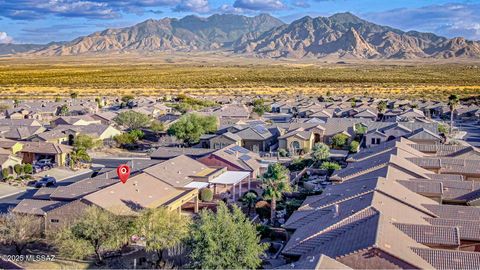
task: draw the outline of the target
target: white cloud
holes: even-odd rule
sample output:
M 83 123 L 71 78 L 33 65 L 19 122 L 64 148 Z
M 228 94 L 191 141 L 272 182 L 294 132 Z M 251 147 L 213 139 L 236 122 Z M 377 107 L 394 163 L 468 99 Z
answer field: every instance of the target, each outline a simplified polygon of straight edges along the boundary
M 13 38 L 9 36 L 8 36 L 6 32 L 0 32 L 0 44 L 6 44 L 11 43 L 13 42 Z
M 253 10 L 260 11 L 269 11 L 285 9 L 287 6 L 280 0 L 236 0 L 233 5 L 233 7 L 237 8 Z
M 433 5 L 416 8 L 402 8 L 380 12 L 376 12 L 361 14 L 361 17 L 374 22 L 406 30 L 415 30 L 425 32 L 431 32 L 448 37 L 454 37 L 461 36 L 475 40 L 480 40 L 480 4 L 474 3 L 467 3 L 465 4 L 453 4 Z
M 210 8 L 208 0 L 182 0 L 174 9 L 174 11 L 181 12 L 189 12 L 202 13 L 206 13 L 210 11 Z

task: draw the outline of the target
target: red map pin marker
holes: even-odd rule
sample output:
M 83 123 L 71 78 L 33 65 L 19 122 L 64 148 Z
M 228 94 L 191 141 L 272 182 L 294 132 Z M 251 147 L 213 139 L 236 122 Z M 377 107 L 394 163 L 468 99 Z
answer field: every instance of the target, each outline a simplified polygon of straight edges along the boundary
M 120 165 L 117 169 L 117 174 L 123 184 L 125 184 L 128 179 L 130 175 L 131 170 L 129 166 L 127 165 Z

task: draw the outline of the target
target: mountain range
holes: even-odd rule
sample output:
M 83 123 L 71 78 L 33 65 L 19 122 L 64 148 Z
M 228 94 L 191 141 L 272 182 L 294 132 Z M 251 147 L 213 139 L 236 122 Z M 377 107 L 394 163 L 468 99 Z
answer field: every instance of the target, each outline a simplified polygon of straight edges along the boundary
M 287 24 L 276 18 L 266 14 L 251 17 L 227 14 L 218 14 L 203 18 L 191 15 L 181 19 L 167 18 L 156 20 L 151 19 L 130 27 L 115 29 L 108 29 L 64 43 L 56 43 L 30 49 L 18 50 L 10 48 L 10 52 L 24 52 L 28 50 L 29 55 L 47 56 L 124 53 L 134 52 L 185 51 L 185 52 L 222 50 L 234 53 L 264 58 L 317 58 L 328 57 L 370 59 L 402 59 L 425 58 L 446 59 L 457 58 L 480 59 L 480 42 L 467 40 L 461 37 L 450 39 L 433 34 L 413 31 L 406 32 L 386 26 L 377 25 L 362 19 L 350 13 L 340 13 L 327 17 L 312 18 L 308 16 Z

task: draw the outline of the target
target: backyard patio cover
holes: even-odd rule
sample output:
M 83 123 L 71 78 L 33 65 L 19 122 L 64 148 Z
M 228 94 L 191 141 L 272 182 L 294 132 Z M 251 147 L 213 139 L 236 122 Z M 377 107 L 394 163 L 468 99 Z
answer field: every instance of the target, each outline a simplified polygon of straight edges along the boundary
M 232 171 L 228 171 L 211 180 L 210 183 L 215 184 L 234 185 L 239 183 L 244 180 L 250 176 L 250 172 Z

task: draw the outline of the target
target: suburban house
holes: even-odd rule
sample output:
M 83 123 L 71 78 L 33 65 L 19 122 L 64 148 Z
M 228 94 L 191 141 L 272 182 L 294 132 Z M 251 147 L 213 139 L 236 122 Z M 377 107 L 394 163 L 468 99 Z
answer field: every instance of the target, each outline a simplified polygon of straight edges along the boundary
M 220 149 L 230 145 L 233 144 L 240 146 L 242 145 L 242 139 L 239 135 L 231 133 L 232 132 L 227 132 L 219 135 L 215 135 L 208 139 L 208 144 L 209 148 L 214 149 Z
M 92 117 L 93 116 L 85 115 L 80 115 L 78 116 L 63 116 L 56 119 L 50 122 L 52 127 L 63 125 L 84 126 L 94 124 L 101 124 L 101 121 Z
M 18 164 L 22 164 L 22 159 L 14 155 L 8 150 L 6 150 L 2 148 L 0 148 L 0 173 L 3 169 L 7 169 L 9 174 L 15 174 L 14 167 L 14 166 Z
M 87 135 L 98 140 L 105 140 L 112 139 L 116 136 L 122 134 L 122 132 L 116 128 L 110 125 L 94 124 L 82 126 L 65 125 L 61 125 L 54 128 L 53 131 L 57 132 L 61 132 L 69 136 L 69 140 L 73 140 L 75 136 L 80 135 L 78 134 Z
M 115 116 L 116 118 L 118 114 L 115 112 L 105 111 L 107 112 L 100 112 L 96 113 L 91 116 L 94 119 L 99 120 L 101 124 L 106 125 L 110 125 L 114 123 Z
M 280 133 L 274 128 L 270 129 L 263 125 L 257 125 L 253 126 L 249 126 L 235 133 L 235 135 L 239 136 L 242 140 L 242 147 L 254 152 L 258 153 L 259 152 L 266 152 L 270 151 L 272 147 L 276 144 L 277 135 L 276 134 Z
M 57 230 L 62 228 L 75 221 L 84 212 L 88 205 L 79 200 L 68 202 L 31 199 L 23 199 L 16 207 L 12 209 L 12 212 L 18 214 L 30 215 L 35 216 L 39 220 L 42 231 L 45 232 Z
M 8 150 L 11 154 L 15 154 L 21 151 L 23 147 L 23 144 L 17 141 L 6 139 L 0 138 L 0 148 L 6 150 Z
M 480 228 L 480 224 L 476 220 L 480 214 L 480 209 L 464 206 L 442 205 L 435 201 L 415 193 L 398 183 L 382 178 L 364 178 L 328 187 L 322 195 L 308 197 L 299 209 L 293 213 L 284 225 L 286 229 L 293 232 L 281 253 L 292 261 L 290 265 L 303 264 L 314 257 L 326 256 L 354 269 L 362 268 L 379 269 L 399 268 L 408 269 L 474 269 L 480 262 L 480 254 L 473 251 L 478 249 L 478 236 L 472 236 L 471 232 L 472 228 Z M 454 258 L 451 260 L 442 260 L 438 258 Z
M 22 150 L 20 152 L 23 156 L 23 163 L 33 164 L 37 161 L 41 159 L 49 159 L 53 162 L 58 166 L 67 166 L 67 159 L 69 155 L 72 151 L 71 147 L 65 145 L 45 142 L 24 142 Z
M 230 171 L 244 171 L 249 172 L 251 178 L 256 178 L 263 173 L 262 167 L 260 163 L 260 158 L 257 153 L 255 153 L 237 145 L 230 145 L 203 157 L 199 158 L 198 161 L 210 167 L 226 167 Z
M 307 153 L 313 148 L 315 141 L 315 135 L 313 131 L 307 131 L 303 128 L 300 128 L 289 132 L 283 135 L 278 138 L 279 145 L 278 148 L 283 149 L 295 154 Z
M 6 125 L 8 126 L 0 126 L 0 138 L 5 138 L 13 140 L 19 140 L 21 141 L 28 140 L 34 136 L 35 135 L 42 133 L 47 129 L 41 126 L 10 126 Z

